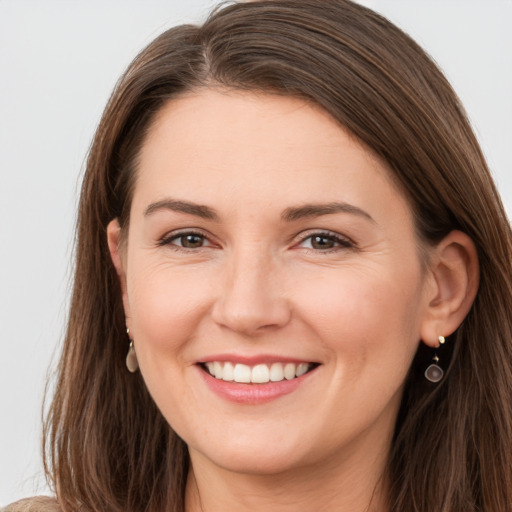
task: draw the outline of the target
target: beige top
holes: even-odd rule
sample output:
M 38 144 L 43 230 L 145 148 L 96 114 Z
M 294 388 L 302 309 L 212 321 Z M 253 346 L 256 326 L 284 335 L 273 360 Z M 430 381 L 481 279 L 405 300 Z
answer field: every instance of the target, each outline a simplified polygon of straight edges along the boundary
M 55 498 L 44 496 L 35 497 L 24 499 L 11 504 L 6 507 L 1 509 L 0 512 L 62 512 Z

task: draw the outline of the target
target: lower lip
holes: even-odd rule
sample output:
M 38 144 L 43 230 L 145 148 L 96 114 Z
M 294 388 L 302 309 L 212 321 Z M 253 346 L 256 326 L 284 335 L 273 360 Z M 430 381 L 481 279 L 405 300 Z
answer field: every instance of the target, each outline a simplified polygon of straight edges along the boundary
M 277 382 L 270 382 L 262 384 L 248 384 L 225 381 L 215 378 L 198 366 L 199 372 L 207 385 L 213 392 L 222 398 L 232 402 L 255 405 L 266 403 L 291 393 L 304 383 L 316 369 L 314 369 L 299 377 L 289 380 L 285 380 Z

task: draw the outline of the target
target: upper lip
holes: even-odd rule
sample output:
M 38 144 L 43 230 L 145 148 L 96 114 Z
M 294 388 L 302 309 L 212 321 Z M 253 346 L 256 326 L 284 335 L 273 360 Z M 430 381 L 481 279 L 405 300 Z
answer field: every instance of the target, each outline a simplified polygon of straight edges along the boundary
M 219 354 L 215 354 L 204 357 L 197 361 L 199 364 L 218 361 L 219 362 L 229 362 L 233 364 L 244 364 L 250 366 L 254 366 L 258 364 L 285 363 L 293 363 L 297 364 L 304 363 L 317 363 L 316 361 L 309 359 L 305 359 L 280 355 L 265 354 L 253 355 Z

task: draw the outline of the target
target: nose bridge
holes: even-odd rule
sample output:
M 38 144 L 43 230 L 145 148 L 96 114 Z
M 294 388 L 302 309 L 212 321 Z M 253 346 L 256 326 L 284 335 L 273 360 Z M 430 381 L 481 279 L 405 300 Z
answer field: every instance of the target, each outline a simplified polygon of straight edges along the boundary
M 289 321 L 290 312 L 283 288 L 283 280 L 278 267 L 277 258 L 268 250 L 263 250 L 261 244 L 256 243 L 241 244 L 232 250 L 225 263 L 223 284 L 214 308 L 214 319 L 220 324 L 234 331 L 252 334 L 266 328 L 283 326 Z

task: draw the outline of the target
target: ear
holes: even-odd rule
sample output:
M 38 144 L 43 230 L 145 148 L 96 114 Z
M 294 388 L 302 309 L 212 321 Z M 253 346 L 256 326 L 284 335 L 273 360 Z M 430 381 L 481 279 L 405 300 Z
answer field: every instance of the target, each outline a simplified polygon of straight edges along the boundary
M 465 234 L 459 231 L 452 231 L 435 247 L 431 255 L 430 270 L 435 284 L 429 291 L 427 310 L 421 326 L 421 339 L 428 345 L 432 347 L 439 347 L 439 336 L 445 337 L 453 333 L 460 325 L 468 313 L 473 303 L 478 289 L 479 277 L 479 268 L 477 251 L 473 241 Z
M 127 327 L 130 328 L 130 311 L 127 291 L 126 268 L 126 255 L 124 252 L 125 248 L 121 241 L 121 230 L 118 219 L 114 219 L 107 225 L 107 239 L 110 255 L 120 281 L 124 311 L 125 313 Z

